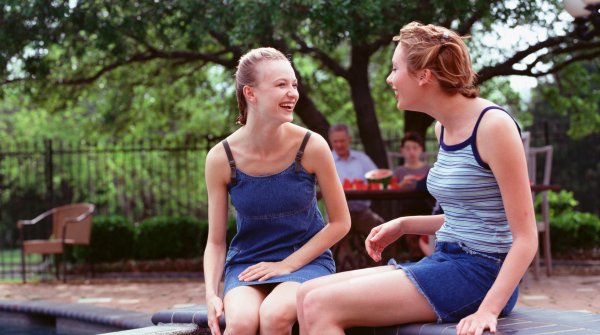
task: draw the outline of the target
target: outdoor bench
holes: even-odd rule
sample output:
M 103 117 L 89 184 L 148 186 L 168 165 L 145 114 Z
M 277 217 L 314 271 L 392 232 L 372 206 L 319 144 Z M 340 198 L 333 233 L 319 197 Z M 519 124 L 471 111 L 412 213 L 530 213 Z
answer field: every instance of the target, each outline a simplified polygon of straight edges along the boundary
M 500 318 L 498 324 L 497 335 L 513 334 L 518 335 L 564 334 L 573 335 L 600 335 L 600 314 L 579 311 L 518 307 L 508 317 Z M 455 334 L 456 324 L 419 323 L 406 325 L 386 327 L 365 327 L 349 329 L 345 334 L 354 335 L 364 334 L 379 335 L 450 335 Z M 210 334 L 207 325 L 207 311 L 205 305 L 196 305 L 188 308 L 165 310 L 155 313 L 152 317 L 153 324 L 166 323 L 196 323 L 200 329 L 200 334 Z M 224 328 L 224 320 L 221 318 L 221 327 Z

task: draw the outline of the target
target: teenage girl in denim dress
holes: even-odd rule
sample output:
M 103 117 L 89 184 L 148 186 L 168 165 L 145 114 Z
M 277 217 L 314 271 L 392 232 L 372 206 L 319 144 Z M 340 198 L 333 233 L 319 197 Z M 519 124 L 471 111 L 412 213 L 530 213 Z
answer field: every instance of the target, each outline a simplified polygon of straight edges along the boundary
M 328 144 L 322 137 L 292 123 L 294 107 L 298 100 L 297 80 L 289 60 L 280 52 L 271 48 L 259 48 L 249 52 L 240 59 L 236 75 L 236 89 L 240 114 L 238 121 L 242 126 L 225 140 L 211 149 L 206 158 L 206 178 L 209 206 L 209 235 L 204 257 L 204 267 L 209 326 L 213 334 L 221 334 L 217 319 L 225 312 L 226 319 L 225 334 L 289 334 L 297 318 L 296 291 L 302 282 L 336 272 L 330 248 L 348 232 L 350 225 L 350 216 Z M 236 210 L 237 232 L 226 251 L 226 235 L 229 197 Z M 318 179 L 330 222 L 325 222 L 317 206 L 315 189 Z M 219 286 L 224 273 L 224 299 L 220 297 Z
M 384 248 L 404 234 L 436 234 L 436 251 L 416 263 L 397 265 L 392 260 L 391 265 L 336 274 L 303 283 L 298 292 L 298 315 L 302 334 L 343 334 L 343 329 L 356 326 L 381 326 L 420 322 L 457 322 L 457 334 L 482 334 L 485 329 L 496 331 L 497 318 L 510 312 L 514 306 L 518 295 L 517 286 L 537 251 L 537 232 L 524 151 L 518 127 L 509 114 L 488 100 L 480 98 L 473 84 L 475 76 L 468 51 L 461 36 L 445 28 L 413 22 L 403 27 L 394 40 L 399 42 L 392 58 L 392 71 L 386 80 L 394 91 L 398 109 L 424 112 L 437 120 L 435 131 L 440 143 L 438 158 L 427 178 L 427 188 L 441 205 L 445 214 L 438 215 L 401 217 L 373 228 L 365 242 L 368 254 L 378 262 Z

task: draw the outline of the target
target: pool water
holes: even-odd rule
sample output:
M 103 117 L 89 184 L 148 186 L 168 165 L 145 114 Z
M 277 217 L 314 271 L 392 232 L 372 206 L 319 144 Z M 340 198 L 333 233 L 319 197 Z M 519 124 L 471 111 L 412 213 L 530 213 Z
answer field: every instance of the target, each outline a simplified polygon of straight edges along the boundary
M 0 335 L 59 335 L 64 334 L 57 332 L 54 326 L 38 325 L 4 325 L 0 324 Z

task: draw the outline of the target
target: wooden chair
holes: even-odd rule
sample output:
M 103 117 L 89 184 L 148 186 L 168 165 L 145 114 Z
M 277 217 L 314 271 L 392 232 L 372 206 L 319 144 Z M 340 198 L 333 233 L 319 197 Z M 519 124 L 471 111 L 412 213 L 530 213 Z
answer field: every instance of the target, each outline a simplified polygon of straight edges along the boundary
M 527 159 L 530 181 L 535 184 L 550 185 L 551 179 L 553 152 L 552 144 L 541 147 L 530 147 L 527 152 Z M 537 221 L 537 228 L 542 237 L 540 248 L 543 248 L 543 253 L 546 270 L 546 273 L 549 277 L 552 273 L 552 258 L 551 253 L 550 230 L 549 205 L 548 200 L 548 191 L 539 192 L 541 199 L 541 204 L 540 208 L 541 214 L 541 220 Z M 540 250 L 539 248 L 533 261 L 534 271 L 534 277 L 538 280 L 540 269 Z M 540 177 L 537 172 L 538 170 L 538 161 L 543 164 L 543 173 Z M 532 191 L 532 196 L 535 201 L 536 193 Z
M 25 256 L 28 254 L 41 254 L 45 255 L 52 254 L 55 258 L 56 275 L 58 279 L 58 269 L 59 263 L 56 258 L 60 255 L 64 255 L 67 246 L 76 245 L 89 245 L 92 226 L 92 217 L 95 209 L 94 205 L 86 203 L 77 203 L 63 206 L 51 209 L 31 220 L 21 220 L 17 221 L 17 228 L 19 229 L 21 242 L 21 268 L 23 283 L 26 283 L 26 271 Z M 52 235 L 46 239 L 25 239 L 25 227 L 37 224 L 48 216 L 52 216 Z M 63 282 L 66 282 L 66 261 L 62 261 Z

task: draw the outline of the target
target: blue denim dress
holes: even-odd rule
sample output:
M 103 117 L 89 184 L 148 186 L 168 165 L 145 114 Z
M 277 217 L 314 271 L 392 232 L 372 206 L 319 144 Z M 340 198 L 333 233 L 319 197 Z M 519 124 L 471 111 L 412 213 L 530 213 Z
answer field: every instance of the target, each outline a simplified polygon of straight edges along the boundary
M 253 285 L 291 281 L 302 282 L 336 272 L 331 250 L 327 250 L 312 261 L 296 271 L 286 275 L 276 276 L 264 281 L 241 282 L 237 276 L 248 267 L 261 262 L 275 262 L 283 260 L 301 247 L 325 226 L 324 220 L 318 208 L 316 198 L 316 178 L 314 174 L 309 174 L 300 164 L 304 148 L 310 136 L 309 131 L 303 141 L 293 163 L 287 168 L 279 173 L 263 176 L 250 176 L 236 168 L 232 154 L 226 141 L 223 142 L 230 164 L 232 179 L 228 187 L 231 201 L 237 212 L 236 222 L 237 230 L 227 253 L 225 264 L 224 295 L 233 288 L 244 285 Z

